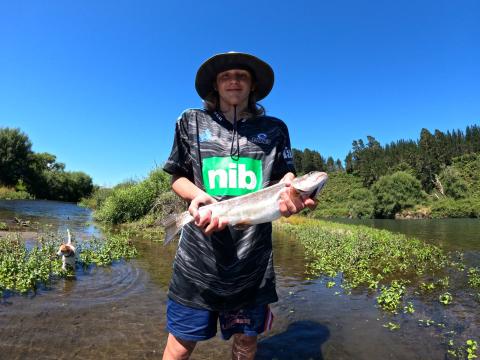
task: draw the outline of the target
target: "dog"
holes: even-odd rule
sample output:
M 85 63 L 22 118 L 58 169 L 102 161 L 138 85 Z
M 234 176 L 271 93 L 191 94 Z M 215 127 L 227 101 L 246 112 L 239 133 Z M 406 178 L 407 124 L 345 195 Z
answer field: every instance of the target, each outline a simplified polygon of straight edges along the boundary
M 75 247 L 72 245 L 71 236 L 69 229 L 67 229 L 67 232 L 68 240 L 66 244 L 64 243 L 60 245 L 59 250 L 57 253 L 58 256 L 62 255 L 62 270 L 66 271 L 69 270 L 75 271 L 75 261 L 76 263 L 75 254 Z

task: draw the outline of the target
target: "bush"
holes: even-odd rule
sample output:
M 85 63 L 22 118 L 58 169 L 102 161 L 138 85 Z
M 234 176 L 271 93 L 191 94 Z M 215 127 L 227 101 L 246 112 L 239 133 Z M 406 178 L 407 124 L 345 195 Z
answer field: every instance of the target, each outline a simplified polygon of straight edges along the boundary
M 108 196 L 110 196 L 113 191 L 113 189 L 107 188 L 96 187 L 90 197 L 84 198 L 83 197 L 79 203 L 80 206 L 87 207 L 94 210 L 99 209 Z
M 390 175 L 383 176 L 372 186 L 372 190 L 374 197 L 375 205 L 374 205 L 376 215 L 380 217 L 393 218 L 395 214 L 403 209 L 411 207 L 417 204 L 425 198 L 425 195 L 422 190 L 420 181 L 407 172 L 400 171 Z
M 349 209 L 350 217 L 355 218 L 369 218 L 373 217 L 374 213 L 374 198 L 372 192 L 365 188 L 360 189 L 353 190 L 350 196 Z
M 431 218 L 476 218 L 480 217 L 480 199 L 474 197 L 466 199 L 456 200 L 449 198 L 444 198 L 440 199 L 432 204 L 431 209 Z
M 158 196 L 170 189 L 170 176 L 161 169 L 155 169 L 150 173 L 148 178 L 136 184 L 129 186 L 116 188 L 112 191 L 111 195 L 107 197 L 98 210 L 94 214 L 95 219 L 112 224 L 116 224 L 128 222 L 136 220 L 146 215 L 152 208 Z
M 440 175 L 440 180 L 444 188 L 445 195 L 453 198 L 458 199 L 465 198 L 468 189 L 466 181 L 462 179 L 458 170 L 451 166 L 449 166 L 444 169 Z
M 316 210 L 313 211 L 310 216 L 315 218 L 334 217 L 348 217 L 350 212 L 349 210 L 349 206 L 351 199 L 350 194 L 357 189 L 361 189 L 363 188 L 360 177 L 358 178 L 353 175 L 341 172 L 336 172 L 329 174 L 329 180 L 320 194 L 318 198 L 319 202 Z
M 15 189 L 6 187 L 0 186 L 0 200 L 16 200 L 31 199 L 33 198 L 28 192 L 24 191 L 16 191 Z

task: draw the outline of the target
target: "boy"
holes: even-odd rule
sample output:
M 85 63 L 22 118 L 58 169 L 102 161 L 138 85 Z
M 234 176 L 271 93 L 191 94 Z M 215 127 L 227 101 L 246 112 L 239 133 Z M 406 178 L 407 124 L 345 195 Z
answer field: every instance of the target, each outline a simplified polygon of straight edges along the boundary
M 198 93 L 205 103 L 205 109 L 192 109 L 185 111 L 177 121 L 173 148 L 164 170 L 171 174 L 173 191 L 190 203 L 189 210 L 196 221 L 184 227 L 176 254 L 167 307 L 167 327 L 169 334 L 163 359 L 188 359 L 197 341 L 203 341 L 215 336 L 218 320 L 224 340 L 234 336 L 232 355 L 233 359 L 253 359 L 256 351 L 257 335 L 270 327 L 272 318 L 268 304 L 277 301 L 272 251 L 271 223 L 259 224 L 244 229 L 232 228 L 223 218 L 212 218 L 210 213 L 201 218 L 197 210 L 200 206 L 255 191 L 281 181 L 289 184 L 295 174 L 287 126 L 280 120 L 265 115 L 265 111 L 257 102 L 267 96 L 273 86 L 274 74 L 270 66 L 259 58 L 245 53 L 230 52 L 216 55 L 204 62 L 197 72 L 195 84 Z M 291 188 L 287 187 L 280 201 L 280 210 L 284 217 L 296 213 L 306 206 L 312 208 L 316 205 L 312 199 L 302 200 L 289 194 Z

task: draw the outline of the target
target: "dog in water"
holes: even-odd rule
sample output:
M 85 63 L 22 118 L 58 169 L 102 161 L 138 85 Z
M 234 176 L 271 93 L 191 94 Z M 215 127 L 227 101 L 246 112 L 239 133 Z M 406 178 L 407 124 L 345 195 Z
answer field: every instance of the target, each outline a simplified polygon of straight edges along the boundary
M 61 244 L 58 252 L 57 253 L 58 256 L 62 255 L 62 269 L 66 271 L 67 269 L 70 270 L 75 271 L 75 247 L 72 245 L 71 236 L 69 229 L 67 229 L 68 240 L 66 244 L 65 243 Z

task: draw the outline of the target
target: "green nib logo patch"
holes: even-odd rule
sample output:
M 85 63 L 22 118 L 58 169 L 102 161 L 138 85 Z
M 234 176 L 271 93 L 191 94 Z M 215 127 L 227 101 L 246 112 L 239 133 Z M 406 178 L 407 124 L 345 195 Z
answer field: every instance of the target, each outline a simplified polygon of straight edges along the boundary
M 202 174 L 206 192 L 210 195 L 223 196 L 227 195 L 234 196 L 242 195 L 257 191 L 262 188 L 262 160 L 241 157 L 236 161 L 229 157 L 210 157 L 203 160 L 203 165 Z

